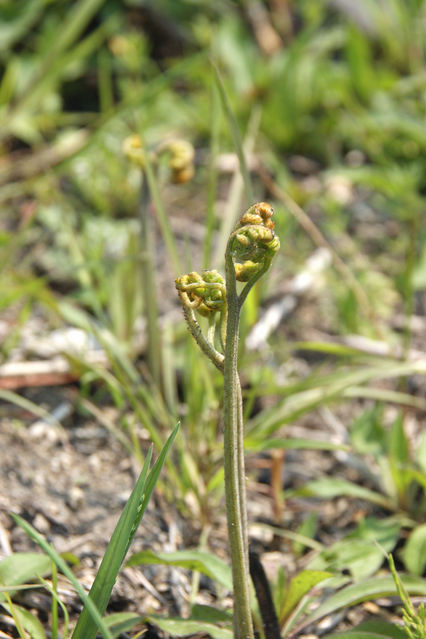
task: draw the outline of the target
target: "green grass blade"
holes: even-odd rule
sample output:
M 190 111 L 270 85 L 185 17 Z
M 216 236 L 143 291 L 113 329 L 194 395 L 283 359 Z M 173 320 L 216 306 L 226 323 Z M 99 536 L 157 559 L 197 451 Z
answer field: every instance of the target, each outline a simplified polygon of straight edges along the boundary
M 111 539 L 90 593 L 90 597 L 97 605 L 100 611 L 104 613 L 107 605 L 119 570 L 139 525 L 147 506 L 162 469 L 165 460 L 179 428 L 179 423 L 173 431 L 159 455 L 147 478 L 146 476 L 152 454 L 152 448 L 147 456 L 139 479 L 128 501 Z M 92 639 L 96 636 L 97 628 L 89 617 L 89 613 L 83 610 L 73 634 L 73 639 Z
M 105 0 L 80 0 L 76 2 L 70 11 L 66 20 L 61 28 L 58 32 L 52 47 L 49 50 L 49 54 L 45 57 L 55 60 L 59 54 L 67 49 L 74 44 L 90 22 L 105 2 Z
M 117 575 L 125 556 L 134 532 L 135 523 L 138 518 L 139 509 L 144 502 L 145 496 L 144 489 L 149 465 L 152 455 L 151 447 L 136 485 L 125 507 L 113 534 L 90 592 L 90 597 L 102 616 L 105 612 Z M 74 631 L 73 639 L 83 638 L 90 639 L 96 637 L 98 626 L 90 613 L 89 608 L 85 605 Z
M 235 172 L 230 184 L 228 197 L 223 217 L 221 223 L 216 247 L 212 262 L 219 269 L 223 267 L 226 248 L 229 237 L 240 216 L 241 197 L 243 190 L 244 182 L 241 170 L 239 172 Z M 253 153 L 255 142 L 258 132 L 261 116 L 261 110 L 256 105 L 252 110 L 242 148 L 242 152 L 244 157 Z M 250 200 L 251 205 L 254 200 Z
M 58 603 L 61 608 L 64 618 L 64 627 L 62 637 L 68 637 L 69 615 L 66 607 L 58 595 L 57 590 L 57 583 L 55 583 L 54 587 L 51 587 L 47 581 L 41 578 L 40 580 L 48 591 L 52 594 L 52 609 L 53 611 L 53 606 L 57 607 Z M 54 635 L 58 636 L 58 619 L 54 619 L 53 614 L 52 616 L 51 639 L 54 639 Z M 54 581 L 52 578 L 52 584 Z
M 11 516 L 14 520 L 28 535 L 36 543 L 41 547 L 44 551 L 56 564 L 61 571 L 70 581 L 73 585 L 81 599 L 88 608 L 92 616 L 96 621 L 98 627 L 104 639 L 113 639 L 110 633 L 103 622 L 102 617 L 96 606 L 90 598 L 85 592 L 83 588 L 75 577 L 72 571 L 63 559 L 43 537 L 27 522 L 16 514 L 11 513 Z
M 383 379 L 387 379 L 414 374 L 414 373 L 425 374 L 425 363 L 421 361 L 405 362 L 401 363 L 390 361 L 383 361 L 380 366 L 368 366 L 346 372 L 339 372 L 321 380 L 317 380 L 318 386 L 297 392 L 286 397 L 269 411 L 263 411 L 261 415 L 252 419 L 248 424 L 247 431 L 251 439 L 262 439 L 271 434 L 284 424 L 293 421 L 301 415 L 319 406 L 323 406 L 332 400 L 344 397 L 350 387 L 357 387 L 362 384 Z
M 34 579 L 35 575 L 46 575 L 50 574 L 51 564 L 50 559 L 39 553 L 30 552 L 32 553 L 16 552 L 4 558 L 0 563 L 0 603 L 6 599 L 3 593 L 8 592 L 11 597 L 15 594 L 15 590 L 14 586 L 17 586 L 16 590 L 19 590 L 19 585 L 28 581 Z
M 147 550 L 134 555 L 126 562 L 126 566 L 157 564 L 183 567 L 190 570 L 199 572 L 209 577 L 229 590 L 232 590 L 232 577 L 231 568 L 220 559 L 203 551 L 195 550 L 185 550 L 166 553 L 157 553 Z
M 154 265 L 155 261 L 153 232 L 149 209 L 150 205 L 150 191 L 147 181 L 144 176 L 139 202 L 138 209 L 140 224 L 141 271 L 142 280 L 144 311 L 147 323 L 147 350 L 149 369 L 153 379 L 158 386 L 161 387 L 161 337 L 158 320 L 159 316 L 155 269 Z M 154 173 L 151 178 L 155 177 Z
M 36 530 L 24 520 L 16 515 L 12 515 L 15 520 L 40 547 L 51 557 L 63 574 L 67 576 L 76 589 L 85 605 L 73 634 L 73 639 L 94 639 L 99 629 L 104 639 L 112 639 L 112 636 L 102 619 L 118 572 L 145 511 L 163 466 L 165 460 L 179 428 L 179 423 L 171 434 L 159 455 L 148 477 L 147 474 L 153 449 L 148 454 L 143 468 L 137 483 L 125 507 L 113 534 L 93 585 L 89 597 L 85 592 L 66 563 Z
M 343 444 L 339 444 L 328 441 L 317 439 L 295 438 L 288 438 L 252 439 L 249 436 L 245 441 L 244 446 L 246 451 L 255 452 L 277 448 L 281 449 L 316 450 L 350 450 L 349 446 Z
M 42 13 L 46 4 L 44 0 L 31 0 L 24 3 L 20 2 L 21 6 L 18 5 L 15 10 L 15 15 L 13 20 L 2 19 L 0 26 L 0 51 L 3 52 L 10 50 L 16 43 L 21 38 L 32 29 Z
M 206 269 L 210 268 L 210 264 L 213 233 L 216 219 L 215 212 L 216 194 L 218 179 L 218 173 L 216 165 L 216 160 L 219 153 L 220 145 L 220 133 L 221 113 L 220 100 L 216 84 L 212 83 L 211 105 L 210 156 L 209 174 L 207 192 L 207 197 L 206 232 L 203 244 L 203 268 Z
M 36 616 L 24 608 L 13 603 L 9 599 L 9 603 L 2 603 L 2 605 L 10 614 L 13 618 L 17 629 L 21 638 L 24 639 L 29 635 L 31 639 L 47 639 L 46 634 L 41 623 Z
M 292 631 L 290 636 L 294 636 L 297 632 L 327 615 L 335 613 L 337 610 L 355 605 L 361 602 L 384 597 L 394 596 L 398 593 L 392 576 L 387 576 L 366 580 L 346 587 L 327 599 L 317 610 L 304 620 L 302 624 Z M 403 575 L 401 579 L 404 586 L 409 594 L 422 596 L 426 596 L 426 580 L 419 577 L 409 576 Z
M 207 606 L 200 606 L 202 609 L 202 616 L 193 613 L 188 619 L 176 618 L 166 618 L 154 614 L 147 616 L 139 616 L 132 613 L 117 613 L 108 618 L 108 622 L 111 618 L 111 627 L 114 637 L 118 637 L 131 630 L 137 625 L 144 623 L 153 623 L 165 632 L 170 633 L 174 637 L 182 637 L 202 633 L 214 639 L 232 639 L 234 635 L 231 628 L 232 624 L 232 617 L 210 608 Z M 121 617 L 124 621 L 117 622 Z M 207 615 L 209 615 L 207 619 L 203 617 Z
M 180 423 L 178 423 L 172 432 L 160 453 L 153 467 L 148 476 L 145 487 L 144 499 L 135 521 L 136 527 L 133 532 L 129 541 L 130 546 L 131 541 L 142 518 L 147 506 L 162 469 L 168 453 L 180 427 Z
M 0 400 L 4 401 L 30 412 L 48 423 L 53 425 L 59 429 L 63 439 L 67 440 L 63 427 L 59 421 L 53 417 L 51 413 L 26 398 L 11 390 L 0 388 Z
M 341 478 L 335 477 L 323 477 L 323 478 L 306 483 L 303 487 L 294 491 L 290 491 L 290 494 L 306 497 L 316 497 L 322 499 L 331 499 L 340 496 L 352 497 L 366 500 L 383 508 L 392 511 L 396 509 L 397 505 L 394 500 L 377 492 Z
M 157 215 L 161 230 L 173 268 L 176 278 L 184 272 L 177 248 L 174 236 L 160 193 L 160 189 L 154 168 L 148 153 L 146 143 L 142 135 L 141 136 L 143 145 L 142 149 L 144 153 L 145 170 L 145 174 L 148 184 L 150 194 L 155 206 Z
M 244 183 L 247 202 L 249 206 L 254 203 L 254 195 L 251 180 L 246 161 L 240 131 L 235 116 L 233 112 L 221 77 L 218 69 L 212 59 L 211 61 L 220 95 L 223 109 L 224 110 L 228 125 L 232 138 L 235 150 L 239 160 L 240 168 Z

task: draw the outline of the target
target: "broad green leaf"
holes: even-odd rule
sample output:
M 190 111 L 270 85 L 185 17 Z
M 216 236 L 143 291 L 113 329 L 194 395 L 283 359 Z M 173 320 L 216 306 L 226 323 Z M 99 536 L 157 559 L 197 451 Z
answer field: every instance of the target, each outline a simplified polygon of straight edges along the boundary
M 408 571 L 416 575 L 422 575 L 426 565 L 426 524 L 418 526 L 414 529 L 405 545 L 403 555 L 403 559 L 405 567 Z
M 5 557 L 0 563 L 0 576 L 3 583 L 6 586 L 20 585 L 30 580 L 34 580 L 36 575 L 43 576 L 50 574 L 51 570 L 51 561 L 49 557 L 44 554 L 36 553 L 31 553 L 17 552 Z M 0 591 L 0 601 L 4 601 L 4 596 Z M 13 591 L 9 591 L 10 596 L 13 597 Z
M 204 605 L 199 605 L 197 604 L 193 606 L 190 617 L 192 619 L 198 619 L 204 622 L 217 624 L 223 622 L 228 623 L 232 623 L 233 615 L 232 617 L 232 612 L 228 612 L 222 611 L 210 606 Z
M 111 629 L 115 626 L 124 622 L 128 622 L 128 621 L 136 619 L 140 619 L 140 617 L 137 613 L 131 612 L 120 612 L 109 615 L 104 618 L 104 622 L 107 627 Z
M 13 609 L 23 627 L 30 635 L 32 639 L 46 639 L 46 635 L 41 623 L 34 615 L 24 608 L 21 607 L 14 604 Z M 11 615 L 11 607 L 6 603 L 1 604 Z
M 382 564 L 384 559 L 383 552 L 371 541 L 360 539 L 349 539 L 347 538 L 334 544 L 321 553 L 307 566 L 311 569 L 329 569 L 340 571 L 345 569 L 349 570 L 354 580 L 358 581 L 372 576 Z
M 395 583 L 392 576 L 387 576 L 370 579 L 356 584 L 350 585 L 329 598 L 313 613 L 307 617 L 299 628 L 304 627 L 316 622 L 320 619 L 342 608 L 350 606 L 366 601 L 383 597 L 393 596 L 397 595 Z M 401 578 L 403 584 L 410 595 L 426 596 L 426 580 L 419 577 L 402 575 Z
M 379 569 L 384 560 L 383 551 L 391 552 L 397 543 L 400 527 L 400 523 L 388 519 L 380 520 L 373 517 L 368 517 L 360 521 L 356 529 L 345 538 L 325 549 L 309 563 L 308 569 L 324 570 L 331 569 L 339 571 L 348 569 L 356 581 L 370 577 Z
M 233 629 L 229 628 L 221 628 L 212 624 L 196 619 L 186 619 L 174 618 L 164 619 L 155 615 L 151 615 L 145 619 L 157 625 L 162 630 L 169 633 L 175 637 L 182 637 L 189 635 L 201 633 L 205 633 L 214 639 L 233 639 L 234 636 Z
M 372 49 L 371 44 L 365 33 L 360 29 L 356 28 L 354 24 L 348 28 L 346 47 L 346 58 L 351 79 L 355 92 L 362 102 L 366 102 L 370 100 L 372 94 L 375 92 L 377 84 L 377 77 L 375 73 L 375 66 L 372 61 Z
M 155 553 L 149 550 L 134 555 L 126 562 L 126 566 L 131 566 L 143 564 L 160 564 L 177 566 L 199 572 L 211 578 L 230 590 L 232 590 L 232 575 L 231 568 L 220 559 L 208 553 L 197 550 L 185 550 L 168 553 Z
M 138 616 L 133 613 L 119 613 L 106 618 L 106 620 L 114 638 L 120 636 L 120 634 L 131 630 L 137 625 L 147 623 L 153 623 L 161 629 L 169 633 L 174 637 L 179 637 L 201 633 L 205 633 L 214 639 L 233 639 L 232 618 L 225 614 L 208 607 L 201 606 L 200 608 L 208 608 L 209 611 L 204 618 L 198 614 L 192 614 L 188 619 L 174 618 L 164 618 L 159 615 Z M 216 617 L 212 611 L 217 613 Z M 210 621 L 213 617 L 214 621 Z
M 350 430 L 350 435 L 351 441 L 356 451 L 362 454 L 367 454 L 378 455 L 384 453 L 385 449 L 386 436 L 386 432 L 382 424 L 383 408 L 377 405 L 366 411 L 355 419 Z
M 355 530 L 349 534 L 347 538 L 356 538 L 368 540 L 374 540 L 378 542 L 386 552 L 392 551 L 397 541 L 400 528 L 403 525 L 399 519 L 390 518 L 384 519 L 380 519 L 371 516 L 360 520 Z
M 314 587 L 322 581 L 333 576 L 331 572 L 304 570 L 291 580 L 285 599 L 284 604 L 279 614 L 280 625 L 284 622 L 299 604 L 303 597 Z
M 298 496 L 305 496 L 323 498 L 334 498 L 340 496 L 345 496 L 354 497 L 367 500 L 384 508 L 393 511 L 396 507 L 395 503 L 390 498 L 341 478 L 327 477 L 322 479 L 316 480 L 308 483 L 300 489 L 291 493 Z
M 386 637 L 393 639 L 407 639 L 407 635 L 403 629 L 404 628 L 399 627 L 394 623 L 382 620 L 370 620 L 362 623 L 354 629 L 354 631 L 367 632 L 383 635 Z
M 113 639 L 119 638 L 122 634 L 131 630 L 137 625 L 143 623 L 144 618 L 132 612 L 120 612 L 122 613 L 117 613 L 104 617 L 104 622 L 110 631 Z

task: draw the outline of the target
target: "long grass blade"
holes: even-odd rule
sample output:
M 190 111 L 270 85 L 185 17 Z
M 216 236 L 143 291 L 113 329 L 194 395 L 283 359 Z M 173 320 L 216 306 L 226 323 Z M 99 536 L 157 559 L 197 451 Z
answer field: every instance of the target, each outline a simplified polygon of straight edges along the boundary
M 219 150 L 221 112 L 219 95 L 216 83 L 213 83 L 211 97 L 211 129 L 210 160 L 207 199 L 206 232 L 203 245 L 203 268 L 206 269 L 210 268 L 211 249 L 212 245 L 212 239 L 215 222 L 215 213 L 214 208 L 216 200 L 217 176 L 216 160 Z
M 96 606 L 90 598 L 85 592 L 83 588 L 75 577 L 72 571 L 63 559 L 43 537 L 27 522 L 16 514 L 10 513 L 13 519 L 28 535 L 36 543 L 41 547 L 44 551 L 56 564 L 60 570 L 70 581 L 73 585 L 81 599 L 88 608 L 92 616 L 96 621 L 98 627 L 104 639 L 112 639 L 111 634 L 103 623 L 102 617 Z
M 219 71 L 215 63 L 211 59 L 211 63 L 215 74 L 216 80 L 220 95 L 222 104 L 232 138 L 236 154 L 237 154 L 244 183 L 247 202 L 248 206 L 254 203 L 254 194 L 249 171 L 247 165 L 240 131 L 228 97 Z
M 105 612 L 116 578 L 130 543 L 131 537 L 141 504 L 143 504 L 145 484 L 150 461 L 152 456 L 152 448 L 147 456 L 142 470 L 136 485 L 125 507 L 113 534 L 98 571 L 90 592 L 90 598 L 96 606 L 102 616 Z M 95 619 L 91 615 L 89 608 L 85 605 L 74 631 L 73 639 L 83 638 L 88 639 L 95 638 L 98 630 L 98 626 Z
M 146 148 L 146 143 L 143 139 L 143 145 L 145 168 L 145 172 L 150 194 L 155 205 L 157 215 L 164 241 L 166 245 L 169 257 L 176 277 L 180 276 L 183 272 L 183 268 L 174 237 L 161 195 L 159 186 L 155 171 Z

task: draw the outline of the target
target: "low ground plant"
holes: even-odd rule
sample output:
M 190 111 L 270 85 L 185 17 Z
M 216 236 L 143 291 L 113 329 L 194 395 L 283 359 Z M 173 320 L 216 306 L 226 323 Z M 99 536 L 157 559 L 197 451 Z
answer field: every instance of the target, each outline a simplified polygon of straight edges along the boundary
M 276 493 L 276 502 L 306 497 L 318 504 L 343 497 L 369 504 L 373 512 L 332 544 L 319 543 L 321 528 L 312 518 L 297 531 L 284 529 L 277 517 L 276 534 L 291 540 L 298 553 L 314 549 L 307 571 L 289 583 L 282 572 L 271 588 L 281 635 L 292 637 L 325 615 L 363 600 L 397 592 L 389 575 L 384 576 L 379 544 L 411 574 L 401 577 L 409 594 L 424 595 L 425 544 L 426 438 L 408 431 L 411 414 L 420 423 L 426 406 L 421 392 L 411 393 L 409 385 L 426 374 L 425 360 L 410 352 L 413 340 L 412 315 L 424 315 L 426 244 L 423 220 L 425 179 L 424 0 L 365 0 L 349 13 L 342 2 L 222 2 L 212 5 L 165 0 L 154 7 L 168 37 L 158 36 L 142 28 L 144 3 L 85 0 L 77 1 L 5 0 L 0 10 L 0 200 L 2 204 L 0 243 L 0 309 L 8 327 L 0 346 L 2 362 L 14 356 L 27 320 L 36 314 L 48 326 L 78 326 L 91 336 L 107 355 L 108 366 L 93 366 L 77 356 L 68 356 L 79 381 L 79 411 L 102 420 L 96 403 L 108 400 L 118 411 L 116 422 L 103 421 L 131 455 L 146 463 L 138 436 L 143 427 L 160 452 L 179 417 L 183 421 L 160 481 L 163 492 L 204 535 L 223 508 L 221 390 L 226 363 L 225 405 L 235 390 L 235 355 L 227 338 L 226 305 L 236 309 L 236 291 L 227 292 L 230 264 L 223 280 L 210 267 L 222 268 L 227 244 L 243 278 L 258 278 L 256 248 L 245 270 L 241 257 L 252 250 L 250 232 L 232 228 L 239 217 L 244 194 L 248 205 L 265 188 L 274 199 L 276 226 L 283 246 L 274 274 L 258 283 L 242 309 L 239 355 L 244 378 L 245 450 L 249 456 L 278 450 L 315 448 L 346 454 L 342 476 L 325 476 Z M 319 292 L 315 312 L 327 308 L 327 331 L 335 337 L 353 332 L 383 341 L 388 355 L 367 355 L 358 349 L 317 341 L 289 346 L 287 337 L 298 333 L 299 315 L 269 338 L 272 348 L 256 355 L 245 353 L 244 337 L 257 318 L 267 289 L 273 304 L 285 289 L 265 286 L 265 280 L 288 281 L 301 270 L 315 244 L 332 250 L 334 269 Z M 215 368 L 175 320 L 159 327 L 152 273 L 164 259 L 176 275 L 194 267 L 187 237 L 178 251 L 163 200 L 169 183 L 154 157 L 178 136 L 195 142 L 196 179 L 176 205 L 176 192 L 168 193 L 174 212 L 194 206 L 206 211 L 201 263 L 209 275 L 189 273 L 179 284 L 194 335 L 214 362 Z M 288 437 L 285 427 L 306 416 L 345 405 L 351 413 L 339 442 Z M 200 551 L 180 551 L 173 555 L 145 552 L 128 560 L 134 563 L 165 563 L 201 572 L 232 591 L 230 566 Z M 194 606 L 188 620 L 150 616 L 165 631 L 178 635 L 204 631 L 214 637 L 231 637 L 233 620 L 228 612 Z M 0 564 L 5 594 L 23 586 L 15 578 L 53 573 L 49 559 L 16 554 Z M 247 550 L 240 551 L 236 569 L 237 597 L 244 595 L 245 623 L 265 633 L 254 598 L 238 586 L 247 571 Z M 43 629 L 12 601 L 1 600 L 7 616 L 13 615 L 20 632 L 43 638 Z M 371 634 L 400 638 L 402 632 L 381 621 L 356 629 L 356 637 L 371 639 Z M 46 411 L 18 393 L 0 389 L 0 398 L 47 419 Z M 149 350 L 142 362 L 133 339 L 142 315 L 148 320 Z M 144 166 L 130 166 L 121 143 L 136 131 L 144 134 L 135 146 Z M 146 618 L 131 615 L 107 620 L 112 635 L 133 629 Z M 149 224 L 149 201 L 154 202 L 161 254 L 157 255 L 144 225 Z M 301 353 L 324 359 L 306 375 L 291 368 Z M 226 449 L 238 451 L 240 500 L 230 506 L 244 511 L 241 438 Z M 198 310 L 220 321 L 198 320 L 206 333 L 203 341 L 192 314 Z M 222 153 L 233 150 L 241 166 L 230 173 Z M 308 592 L 328 574 L 327 596 Z M 382 408 L 391 404 L 402 410 L 389 423 Z M 276 46 L 257 29 L 259 24 L 269 24 Z M 267 23 L 253 19 L 252 6 L 259 6 Z M 347 469 L 361 469 L 358 481 L 348 481 Z M 176 45 L 170 58 L 162 53 L 163 43 Z

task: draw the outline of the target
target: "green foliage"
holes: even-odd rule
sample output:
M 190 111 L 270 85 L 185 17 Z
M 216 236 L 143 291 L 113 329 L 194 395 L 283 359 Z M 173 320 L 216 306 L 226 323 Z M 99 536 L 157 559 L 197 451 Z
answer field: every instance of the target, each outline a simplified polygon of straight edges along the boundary
M 310 569 L 327 569 L 339 572 L 345 570 L 349 571 L 354 581 L 361 581 L 375 575 L 383 563 L 383 550 L 389 552 L 393 550 L 397 542 L 401 526 L 399 522 L 387 519 L 379 520 L 375 518 L 366 518 L 361 521 L 355 530 L 340 541 L 336 542 L 322 552 L 308 564 Z
M 324 571 L 306 570 L 301 572 L 291 580 L 286 593 L 283 604 L 279 611 L 279 619 L 281 626 L 285 623 L 291 614 L 300 603 L 304 597 L 306 595 L 318 584 L 332 576 L 332 573 Z
M 215 556 L 205 552 L 193 550 L 184 550 L 171 553 L 158 553 L 156 554 L 151 551 L 146 551 L 133 555 L 126 563 L 127 566 L 150 564 L 158 564 L 178 566 L 191 570 L 199 572 L 209 577 L 229 590 L 232 590 L 232 575 L 229 566 Z
M 413 574 L 422 575 L 426 566 L 426 523 L 415 528 L 411 534 L 404 548 L 403 558 L 406 569 Z
M 160 22 L 176 24 L 177 49 L 165 57 L 149 30 L 141 30 L 127 18 L 145 4 L 95 0 L 5 0 L 0 9 L 0 201 L 3 207 L 0 233 L 1 309 L 9 325 L 0 348 L 3 362 L 19 342 L 22 328 L 33 314 L 41 315 L 48 326 L 80 326 L 106 351 L 110 368 L 89 364 L 81 356 L 67 356 L 81 376 L 81 410 L 89 410 L 94 386 L 98 395 L 110 395 L 120 414 L 112 430 L 126 449 L 144 461 L 134 424 L 146 428 L 159 451 L 180 414 L 185 414 L 183 429 L 176 437 L 176 455 L 166 460 L 162 486 L 184 515 L 197 518 L 202 527 L 211 524 L 222 506 L 224 485 L 221 461 L 220 357 L 215 371 L 196 350 L 180 325 L 166 318 L 165 328 L 157 321 L 165 305 L 156 285 L 166 271 L 182 273 L 183 248 L 172 232 L 172 219 L 180 209 L 207 209 L 207 234 L 199 249 L 202 259 L 187 270 L 221 268 L 227 240 L 238 218 L 244 193 L 250 205 L 263 188 L 251 161 L 274 174 L 276 184 L 301 205 L 354 274 L 376 317 L 373 321 L 338 270 L 325 274 L 327 285 L 319 294 L 319 327 L 325 314 L 330 333 L 376 336 L 378 325 L 390 352 L 405 354 L 382 361 L 346 347 L 328 344 L 298 344 L 328 359 L 308 376 L 294 372 L 280 326 L 269 358 L 246 353 L 241 338 L 238 352 L 245 379 L 254 382 L 243 398 L 247 415 L 245 449 L 251 454 L 276 448 L 344 450 L 372 468 L 366 484 L 361 486 L 341 477 L 325 477 L 286 494 L 327 499 L 343 496 L 367 501 L 400 519 L 366 520 L 352 533 L 319 554 L 312 565 L 316 570 L 347 569 L 360 584 L 379 570 L 380 554 L 372 539 L 391 552 L 401 526 L 410 531 L 401 555 L 406 569 L 418 577 L 425 569 L 426 433 L 412 447 L 402 411 L 389 425 L 384 407 L 387 403 L 424 411 L 424 399 L 406 391 L 404 379 L 425 373 L 424 363 L 405 358 L 410 349 L 411 331 L 395 332 L 391 324 L 396 313 L 412 314 L 425 286 L 426 259 L 423 211 L 426 173 L 424 1 L 384 0 L 359 2 L 356 18 L 322 0 L 287 3 L 289 16 L 270 11 L 271 3 L 259 2 L 282 44 L 268 54 L 250 19 L 247 3 L 162 0 L 155 8 Z M 283 248 L 267 284 L 256 285 L 242 316 L 242 337 L 257 320 L 263 299 L 283 280 L 297 275 L 313 248 L 285 206 L 277 201 L 273 206 Z M 348 421 L 349 439 L 344 443 L 287 437 L 283 428 L 307 413 L 353 400 L 368 401 L 368 408 Z M 169 158 L 159 151 L 177 137 L 191 141 L 197 149 L 195 183 L 171 187 Z M 231 247 L 245 282 L 257 273 L 268 248 L 277 249 L 269 233 L 259 250 L 251 247 L 260 237 L 240 228 Z M 159 626 L 176 634 L 203 629 L 215 637 L 230 637 L 229 618 L 223 628 L 203 627 L 193 614 L 189 620 L 157 620 Z M 124 156 L 123 141 L 136 133 L 143 142 L 144 167 L 134 165 Z M 147 317 L 148 353 L 142 375 L 134 340 L 142 316 Z M 46 418 L 46 413 L 18 393 L 1 389 L 0 398 Z M 235 153 L 240 163 L 230 185 L 220 169 L 222 151 Z M 374 634 L 396 637 L 384 622 L 378 627 L 362 627 L 347 635 L 368 639 Z M 29 617 L 16 607 L 23 629 L 35 636 L 42 636 Z M 222 293 L 212 288 L 214 300 L 202 289 L 203 302 L 208 310 L 223 300 Z M 215 325 L 199 323 L 216 349 L 223 334 L 214 339 Z M 306 174 L 295 168 L 299 157 L 315 162 Z M 265 408 L 256 414 L 250 410 L 260 396 L 266 397 Z M 283 576 L 277 602 L 282 610 L 286 588 Z M 143 621 L 141 617 L 121 621 L 123 630 Z M 144 225 L 153 216 L 156 231 L 149 236 Z M 282 385 L 276 381 L 287 366 L 292 371 Z M 149 200 L 141 203 L 147 188 L 156 210 L 154 217 Z M 314 523 L 299 533 L 314 535 Z M 217 200 L 225 215 L 216 216 Z
M 44 555 L 36 553 L 22 553 L 11 554 L 0 561 L 0 570 L 1 586 L 5 587 L 18 586 L 25 583 L 36 575 L 45 576 L 49 574 L 51 570 L 51 562 L 49 558 Z M 4 602 L 4 594 L 0 591 L 0 601 Z M 10 596 L 13 596 L 14 590 L 10 588 L 8 590 Z
M 374 598 L 378 598 L 384 596 L 389 596 L 397 592 L 394 581 L 392 576 L 387 576 L 368 579 L 345 587 L 330 597 L 303 621 L 303 627 L 315 622 L 325 616 L 337 610 Z M 425 596 L 426 590 L 426 580 L 412 576 L 403 576 L 401 580 L 405 588 L 410 595 L 416 595 Z
M 116 578 L 145 511 L 162 469 L 167 455 L 178 431 L 178 424 L 171 434 L 148 475 L 152 452 L 152 446 L 138 480 L 117 524 L 88 596 L 65 561 L 30 524 L 17 515 L 13 515 L 14 519 L 41 548 L 46 554 L 42 555 L 17 553 L 4 560 L 0 565 L 0 570 L 3 565 L 2 578 L 5 583 L 20 584 L 33 576 L 36 570 L 46 573 L 51 570 L 51 559 L 59 569 L 72 583 L 84 603 L 84 607 L 72 635 L 73 639 L 80 637 L 87 639 L 94 638 L 99 630 L 105 639 L 113 638 L 102 618 L 108 604 Z M 18 614 L 18 618 L 22 618 L 22 624 L 31 634 L 34 639 L 44 639 L 45 635 L 40 623 L 27 611 L 16 612 L 15 607 L 4 605 L 13 614 Z
M 426 613 L 424 603 L 421 603 L 416 612 L 409 596 L 409 593 L 404 582 L 396 571 L 392 555 L 388 556 L 390 568 L 395 582 L 397 590 L 403 604 L 403 609 L 402 616 L 404 623 L 404 630 L 410 639 L 424 639 L 426 636 Z

